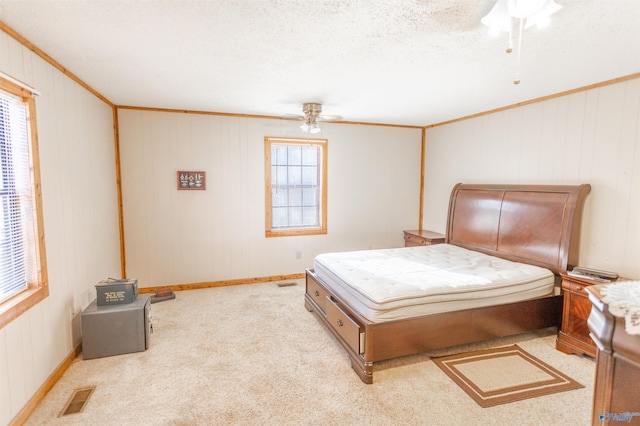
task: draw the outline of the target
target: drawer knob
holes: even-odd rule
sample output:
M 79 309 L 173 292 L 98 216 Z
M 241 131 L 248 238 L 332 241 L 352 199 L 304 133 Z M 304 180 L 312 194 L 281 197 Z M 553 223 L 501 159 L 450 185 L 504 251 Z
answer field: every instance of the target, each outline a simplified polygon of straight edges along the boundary
M 315 292 L 315 296 L 318 297 L 319 297 L 319 293 L 317 289 Z
M 577 287 L 577 291 L 581 291 L 582 290 L 582 286 L 578 285 Z
M 340 327 L 344 326 L 343 325 L 343 323 L 341 319 L 338 319 L 337 321 L 337 325 Z

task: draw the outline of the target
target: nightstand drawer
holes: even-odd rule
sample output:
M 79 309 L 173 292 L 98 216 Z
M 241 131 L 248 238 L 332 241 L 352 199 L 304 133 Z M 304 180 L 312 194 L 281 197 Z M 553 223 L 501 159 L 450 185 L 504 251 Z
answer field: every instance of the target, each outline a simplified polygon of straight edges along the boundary
M 571 291 L 576 293 L 580 293 L 585 295 L 585 297 L 589 297 L 585 289 L 587 286 L 578 282 L 563 280 L 562 285 L 563 290 Z
M 427 240 L 425 239 L 412 234 L 405 233 L 404 237 L 405 243 L 405 247 L 416 246 L 422 246 L 427 245 Z
M 404 243 L 405 247 L 426 246 L 435 244 L 444 243 L 445 239 L 444 235 L 432 231 L 420 230 L 413 230 L 411 231 L 404 231 Z

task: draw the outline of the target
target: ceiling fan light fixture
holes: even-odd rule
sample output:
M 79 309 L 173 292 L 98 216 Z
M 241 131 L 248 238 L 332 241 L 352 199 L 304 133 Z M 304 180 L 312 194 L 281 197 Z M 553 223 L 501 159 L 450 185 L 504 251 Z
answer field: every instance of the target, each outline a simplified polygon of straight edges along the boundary
M 563 7 L 552 0 L 497 0 L 489 13 L 481 19 L 481 23 L 489 28 L 489 35 L 497 35 L 501 32 L 505 32 L 509 33 L 509 38 L 506 53 L 511 53 L 513 50 L 513 26 L 516 25 L 518 29 L 517 69 L 514 84 L 520 84 L 520 62 L 522 38 L 524 30 L 534 25 L 539 28 L 543 28 L 549 25 L 550 21 L 549 17 Z
M 481 23 L 489 28 L 488 33 L 492 36 L 497 36 L 502 32 L 509 32 L 512 26 L 511 19 L 507 6 L 507 0 L 498 0 L 488 14 L 481 19 Z
M 309 133 L 314 134 L 322 131 L 317 123 L 317 119 L 322 110 L 321 104 L 313 103 L 303 103 L 303 112 L 305 116 L 305 121 L 300 127 L 305 133 Z
M 535 25 L 541 28 L 545 26 L 550 22 L 549 17 L 556 12 L 563 8 L 553 0 L 507 0 L 507 9 L 509 14 L 515 18 L 520 19 L 526 19 L 525 29 Z

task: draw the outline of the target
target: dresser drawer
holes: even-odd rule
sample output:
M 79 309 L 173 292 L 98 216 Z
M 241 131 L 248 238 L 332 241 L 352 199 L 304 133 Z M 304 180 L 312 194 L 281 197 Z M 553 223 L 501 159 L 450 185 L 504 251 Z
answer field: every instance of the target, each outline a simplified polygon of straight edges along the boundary
M 326 307 L 327 301 L 329 294 L 323 287 L 313 280 L 307 280 L 307 294 L 309 294 L 319 307 L 326 316 Z
M 356 354 L 360 354 L 360 326 L 356 323 L 334 303 L 330 297 L 326 297 L 326 310 L 327 320 L 331 326 L 347 343 L 355 352 Z

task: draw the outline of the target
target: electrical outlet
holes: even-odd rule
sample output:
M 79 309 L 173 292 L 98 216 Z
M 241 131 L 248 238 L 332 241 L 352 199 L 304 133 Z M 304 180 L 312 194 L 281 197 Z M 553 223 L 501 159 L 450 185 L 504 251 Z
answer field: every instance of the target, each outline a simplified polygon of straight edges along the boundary
M 296 259 L 301 259 L 302 257 L 302 251 L 299 249 L 297 249 L 295 253 Z

